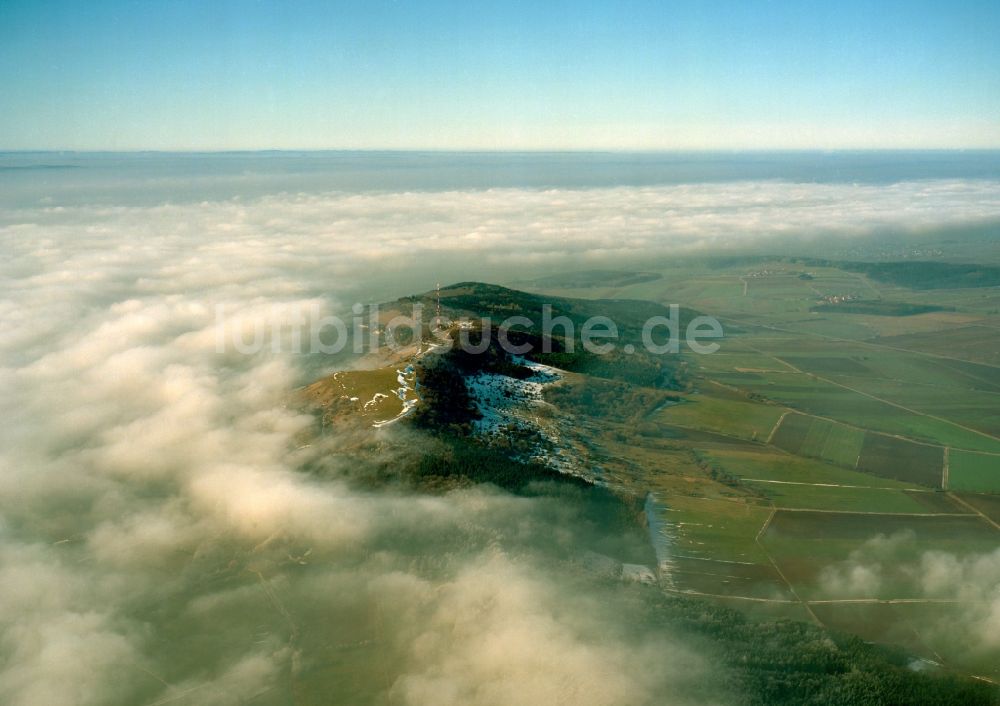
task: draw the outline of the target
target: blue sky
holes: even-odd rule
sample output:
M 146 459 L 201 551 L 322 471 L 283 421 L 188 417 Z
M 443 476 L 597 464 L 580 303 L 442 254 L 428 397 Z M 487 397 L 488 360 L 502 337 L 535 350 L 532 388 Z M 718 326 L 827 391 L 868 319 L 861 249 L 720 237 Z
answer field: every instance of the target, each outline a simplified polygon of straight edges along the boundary
M 944 148 L 1000 146 L 1000 2 L 843 1 L 837 2 L 711 2 L 353 2 L 165 2 L 0 0 L 0 149 L 263 149 L 267 148 L 596 149 Z

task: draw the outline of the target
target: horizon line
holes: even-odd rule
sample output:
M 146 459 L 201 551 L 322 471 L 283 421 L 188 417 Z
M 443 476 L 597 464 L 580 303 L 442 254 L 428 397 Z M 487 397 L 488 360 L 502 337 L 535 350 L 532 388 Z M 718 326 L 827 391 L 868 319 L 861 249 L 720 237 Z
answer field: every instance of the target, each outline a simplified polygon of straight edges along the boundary
M 276 153 L 384 153 L 437 154 L 646 154 L 650 155 L 687 154 L 782 154 L 889 153 L 969 153 L 1000 152 L 1000 145 L 993 146 L 957 147 L 805 147 L 693 148 L 421 148 L 417 147 L 395 148 L 340 148 L 336 147 L 298 148 L 243 148 L 221 149 L 155 148 L 95 149 L 53 148 L 25 148 L 7 149 L 0 147 L 0 154 L 6 155 L 27 154 L 231 154 Z

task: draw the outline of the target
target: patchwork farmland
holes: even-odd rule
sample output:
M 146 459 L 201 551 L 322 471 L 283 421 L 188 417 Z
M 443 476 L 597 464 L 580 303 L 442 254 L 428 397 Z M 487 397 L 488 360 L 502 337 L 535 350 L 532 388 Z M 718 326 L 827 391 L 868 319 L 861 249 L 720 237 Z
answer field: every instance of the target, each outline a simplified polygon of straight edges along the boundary
M 1000 551 L 1000 359 L 990 352 L 998 350 L 1000 318 L 985 314 L 978 295 L 952 291 L 939 307 L 932 293 L 895 288 L 835 269 L 812 268 L 807 279 L 793 264 L 752 265 L 768 275 L 747 279 L 744 266 L 665 271 L 661 279 L 636 286 L 635 293 L 716 313 L 727 329 L 726 343 L 717 354 L 687 358 L 694 388 L 670 402 L 609 424 L 607 419 L 588 425 L 588 443 L 599 450 L 608 476 L 633 489 L 654 489 L 663 506 L 661 520 L 674 536 L 669 590 L 700 595 L 752 614 L 807 620 L 904 647 L 932 661 L 943 661 L 989 679 L 1000 680 L 999 664 L 939 638 L 941 622 L 967 595 L 931 593 L 917 580 L 927 556 L 946 555 L 959 562 Z M 875 296 L 913 303 L 858 310 L 809 311 L 819 293 L 834 293 L 856 287 Z M 634 292 L 627 286 L 594 292 L 594 296 L 629 297 Z M 969 324 L 987 321 L 994 329 Z

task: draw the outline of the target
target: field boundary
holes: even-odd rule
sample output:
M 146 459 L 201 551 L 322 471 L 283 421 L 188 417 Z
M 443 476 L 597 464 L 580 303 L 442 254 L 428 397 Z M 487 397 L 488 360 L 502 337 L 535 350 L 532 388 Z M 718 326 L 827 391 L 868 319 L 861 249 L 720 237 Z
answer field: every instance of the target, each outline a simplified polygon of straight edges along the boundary
M 975 507 L 968 503 L 963 499 L 952 492 L 947 492 L 948 497 L 973 511 L 977 515 L 996 529 L 1000 531 L 1000 523 L 998 523 Z
M 951 420 L 911 408 L 901 404 L 863 391 L 854 387 L 849 386 L 818 374 L 803 370 L 779 356 L 761 350 L 751 345 L 747 344 L 750 349 L 763 356 L 779 362 L 795 372 L 843 389 L 873 400 L 889 405 L 915 415 L 934 420 L 1000 443 L 1000 438 L 986 432 L 972 428 Z
M 905 348 L 876 343 L 863 339 L 851 339 L 827 335 L 811 331 L 801 331 L 755 322 L 747 321 L 736 317 L 719 315 L 715 317 L 724 321 L 728 320 L 742 326 L 760 328 L 767 330 L 799 336 L 803 335 L 828 340 L 871 347 L 878 349 L 890 350 L 938 359 L 955 361 L 961 363 L 970 363 L 1000 370 L 1000 365 L 942 355 L 916 349 Z
M 767 439 L 766 443 L 771 444 L 774 437 L 785 418 L 792 412 L 790 410 L 783 413 L 776 422 L 774 426 L 771 430 Z
M 849 510 L 816 509 L 808 508 L 790 508 L 782 507 L 779 511 L 786 512 L 818 513 L 827 514 L 860 515 L 893 516 L 916 517 L 974 517 L 982 513 L 977 512 L 961 513 L 944 513 L 889 512 L 871 511 Z
M 848 484 L 824 483 L 814 483 L 802 481 L 791 481 L 768 479 L 746 478 L 740 478 L 745 482 L 766 483 L 788 485 L 797 485 L 817 487 L 828 487 L 867 490 L 892 491 L 923 493 L 935 493 L 940 492 L 936 489 L 928 488 L 924 487 L 920 488 L 906 488 L 856 485 Z
M 788 589 L 790 594 L 806 611 L 817 625 L 824 628 L 824 625 L 815 613 L 801 597 L 792 584 L 781 570 L 779 566 L 761 540 L 761 538 L 771 524 L 778 510 L 773 504 L 770 513 L 755 537 L 755 542 Z

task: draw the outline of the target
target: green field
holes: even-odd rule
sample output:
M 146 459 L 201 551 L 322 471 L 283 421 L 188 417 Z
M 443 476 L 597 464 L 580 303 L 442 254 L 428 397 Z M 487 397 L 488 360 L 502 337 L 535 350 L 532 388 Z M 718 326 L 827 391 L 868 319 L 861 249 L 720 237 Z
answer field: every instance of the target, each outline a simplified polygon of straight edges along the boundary
M 954 629 L 967 621 L 968 607 L 964 605 L 932 604 L 839 603 L 835 604 L 812 604 L 811 609 L 823 624 L 831 628 L 852 633 L 872 642 L 901 645 L 914 654 L 933 662 L 939 661 L 946 654 L 950 667 L 966 670 L 970 673 L 995 679 L 1000 677 L 1000 666 L 971 641 L 961 639 L 962 628 Z
M 994 522 L 1000 524 L 1000 495 L 989 495 L 965 493 L 958 493 L 957 496 L 988 518 Z
M 766 564 L 767 558 L 755 541 L 756 535 L 771 513 L 770 508 L 732 501 L 693 497 L 675 496 L 670 498 L 665 520 L 676 527 L 678 555 L 682 556 Z
M 922 540 L 939 547 L 949 545 L 960 554 L 966 554 L 980 548 L 996 549 L 997 533 L 979 517 L 970 512 L 966 515 L 941 517 L 925 516 L 828 514 L 821 512 L 798 512 L 778 511 L 769 527 L 766 537 L 769 541 L 778 537 L 806 542 L 825 541 L 864 541 L 880 534 L 889 535 L 899 532 L 912 532 L 916 540 Z
M 696 361 L 703 375 L 805 413 L 840 421 L 850 426 L 902 436 L 927 443 L 977 451 L 1000 452 L 1000 406 L 995 403 L 1000 385 L 1000 368 L 959 360 L 935 358 L 904 350 L 888 349 L 879 343 L 807 336 L 784 328 L 779 332 L 750 327 L 732 334 L 718 356 L 702 356 Z
M 971 413 L 967 404 L 961 407 L 961 413 L 953 420 L 928 416 L 918 411 L 907 411 L 885 401 L 875 400 L 854 390 L 863 390 L 871 385 L 852 380 L 851 390 L 808 374 L 791 372 L 783 373 L 758 373 L 758 379 L 745 379 L 743 385 L 749 391 L 807 414 L 836 420 L 855 427 L 901 436 L 922 442 L 978 451 L 1000 452 L 1000 440 L 993 439 L 974 429 L 962 427 Z M 965 399 L 963 392 L 952 390 L 947 397 L 936 391 L 942 403 L 940 413 L 948 412 L 947 401 Z M 897 384 L 904 386 L 908 384 L 904 381 Z M 729 378 L 729 384 L 736 384 Z
M 947 359 L 956 359 L 991 366 L 994 371 L 1000 363 L 1000 351 L 996 346 L 996 331 L 981 327 L 969 326 L 928 333 L 914 334 L 903 333 L 897 336 L 879 340 L 884 345 L 915 351 L 920 351 L 942 356 Z
M 858 469 L 873 473 L 878 476 L 911 482 L 930 487 L 941 487 L 944 456 L 943 448 L 915 443 L 889 436 L 869 433 L 865 437 L 864 443 L 858 461 Z
M 865 437 L 864 431 L 826 420 L 795 413 L 786 416 L 772 438 L 772 443 L 789 452 L 809 457 L 821 459 L 853 469 L 857 464 Z
M 997 531 L 977 515 L 943 516 L 892 515 L 778 511 L 761 541 L 800 595 L 809 599 L 896 598 L 920 598 L 923 594 L 918 581 L 914 581 L 911 567 L 918 566 L 923 553 L 930 550 L 948 552 L 958 557 L 991 552 L 997 548 Z M 900 546 L 891 552 L 892 560 L 877 562 L 884 579 L 872 588 L 864 582 L 832 588 L 823 578 L 824 569 L 850 563 L 855 554 L 874 538 L 900 538 Z
M 785 410 L 780 407 L 751 402 L 744 399 L 720 396 L 717 389 L 706 393 L 689 397 L 683 403 L 665 408 L 659 414 L 659 418 L 665 423 L 702 429 L 735 436 L 751 440 L 764 440 Z
M 882 434 L 867 432 L 823 419 L 797 414 L 789 414 L 784 418 L 771 439 L 774 445 L 791 453 L 825 460 L 832 463 L 864 471 L 885 478 L 913 483 L 928 487 L 941 487 L 944 454 L 943 448 L 914 442 Z
M 776 507 L 783 508 L 884 513 L 952 513 L 962 511 L 941 494 L 907 491 L 891 489 L 854 488 L 750 482 L 750 485 L 769 497 Z
M 819 460 L 794 455 L 772 448 L 765 447 L 749 449 L 715 449 L 707 453 L 707 457 L 729 472 L 748 480 L 763 480 L 796 483 L 854 486 L 877 488 L 917 488 L 915 484 L 876 477 L 870 474 L 842 468 Z
M 771 564 L 734 563 L 703 559 L 680 558 L 673 561 L 670 574 L 674 587 L 679 590 L 694 591 L 701 593 L 760 598 L 788 601 L 794 600 L 794 596 Z
M 964 614 L 961 607 L 925 602 L 919 567 L 926 552 L 945 552 L 960 560 L 994 552 L 999 545 L 1000 497 L 1000 288 L 915 289 L 830 265 L 808 266 L 788 259 L 734 259 L 663 268 L 661 279 L 613 286 L 586 296 L 652 296 L 718 316 L 727 333 L 718 354 L 685 357 L 691 377 L 682 403 L 662 408 L 634 427 L 622 426 L 604 461 L 609 478 L 628 478 L 631 489 L 652 488 L 668 508 L 663 517 L 676 531 L 677 558 L 672 577 L 675 590 L 703 593 L 749 614 L 818 621 L 873 641 L 897 644 L 915 654 L 977 675 L 997 674 L 998 652 L 975 653 L 948 635 L 947 623 Z M 825 298 L 845 295 L 864 306 L 825 306 Z M 948 450 L 948 492 L 941 490 Z
M 841 603 L 839 604 L 812 604 L 811 609 L 823 624 L 835 629 L 852 633 L 872 642 L 902 645 L 923 658 L 937 660 L 933 650 L 928 647 L 901 613 L 897 605 L 873 603 Z
M 877 378 L 842 375 L 829 376 L 832 380 L 894 402 L 918 412 L 949 420 L 968 429 L 956 429 L 955 433 L 962 431 L 980 432 L 981 443 L 990 444 L 990 437 L 1000 433 L 1000 408 L 996 391 L 992 389 L 975 389 L 976 381 L 946 372 L 940 373 L 927 373 L 923 380 L 914 379 L 905 386 L 893 379 L 884 377 Z M 987 383 L 981 383 L 981 388 L 992 387 Z M 978 442 L 973 448 L 982 448 Z M 888 375 L 895 374 L 887 370 Z
M 949 455 L 949 488 L 968 491 L 991 493 L 1000 493 L 1000 456 L 973 453 L 956 450 L 952 450 Z
M 943 657 L 951 667 L 977 676 L 990 678 L 995 682 L 1000 681 L 1000 662 L 996 658 L 996 651 L 983 647 L 981 638 L 982 632 L 977 629 L 974 618 L 970 619 L 970 608 L 968 604 L 894 604 L 892 613 L 897 621 L 897 625 L 908 627 L 919 640 L 919 645 L 912 645 L 917 655 L 924 652 L 920 647 L 931 650 L 937 657 L 928 657 L 936 661 Z M 893 626 L 887 636 L 894 642 L 909 646 L 904 637 L 899 637 L 899 629 Z

